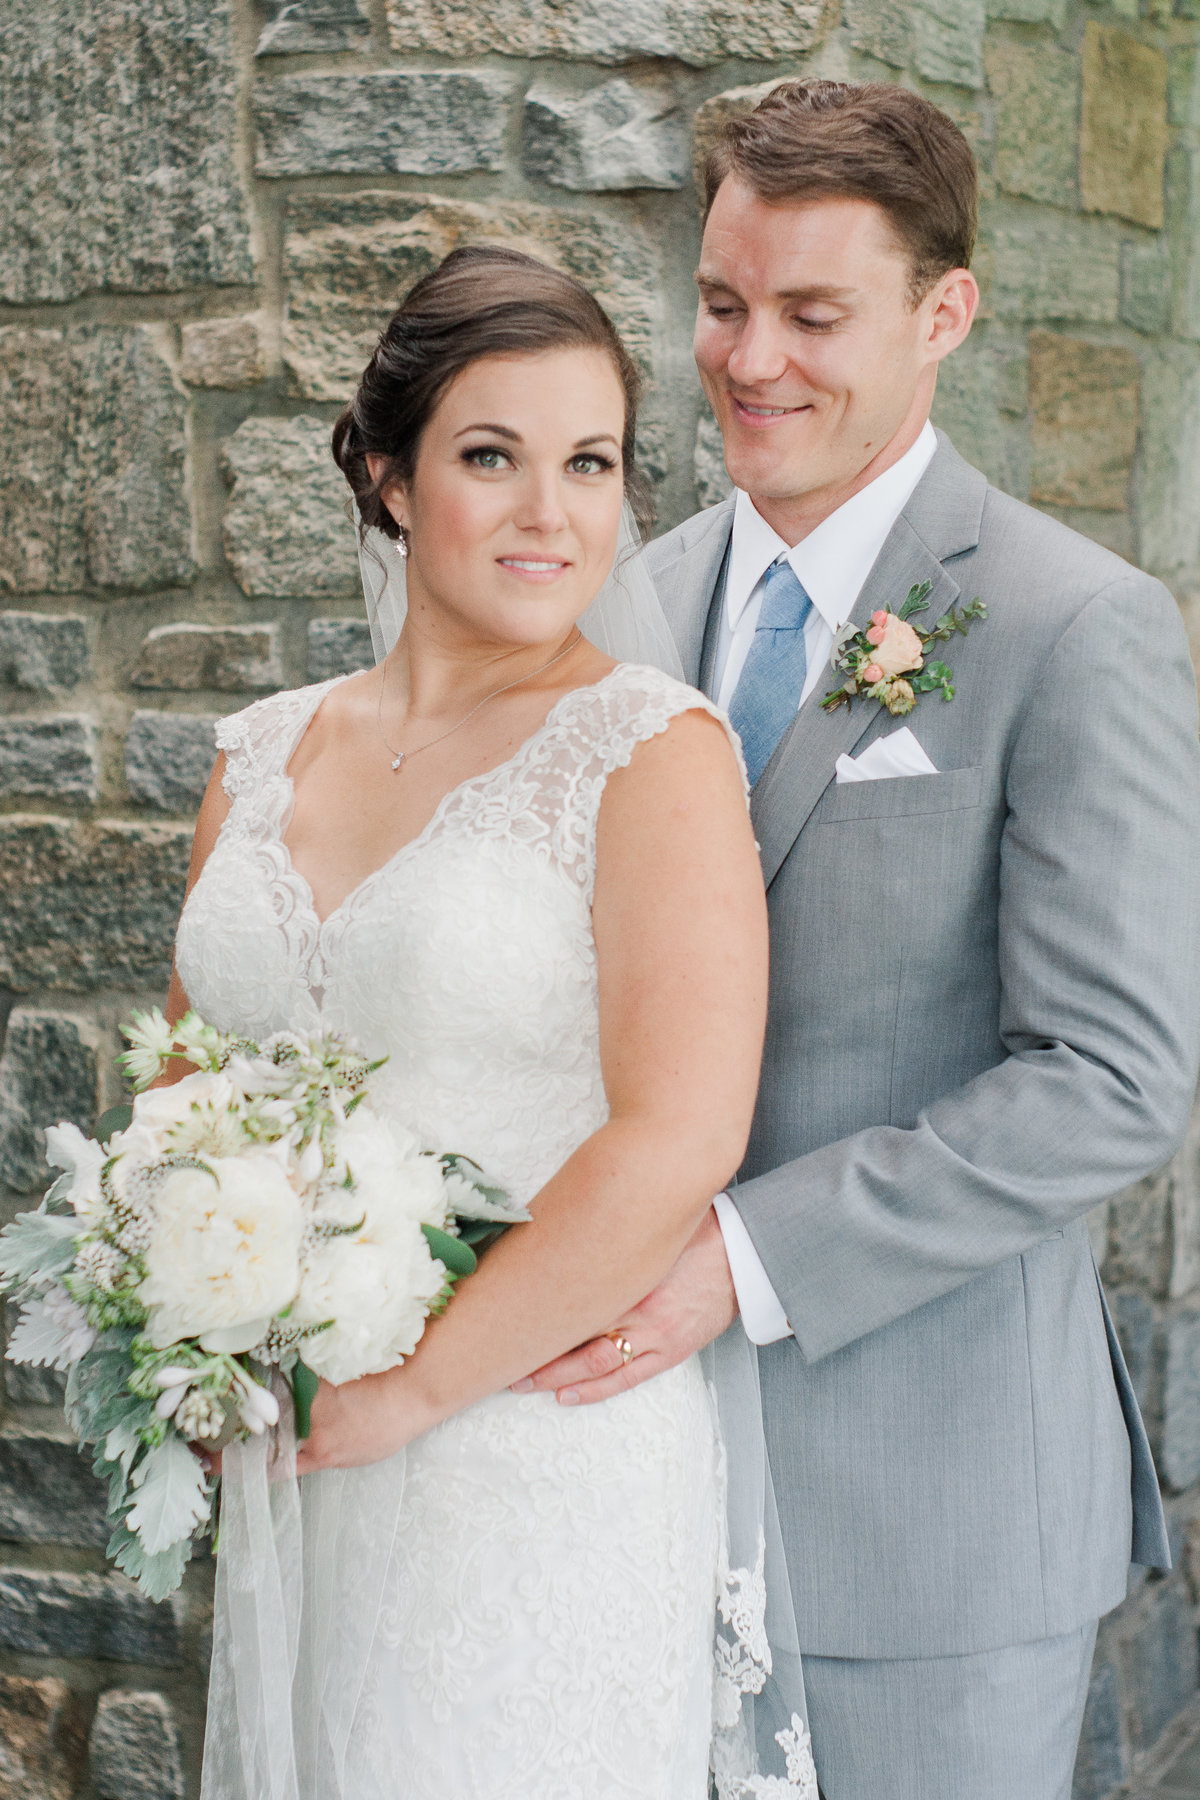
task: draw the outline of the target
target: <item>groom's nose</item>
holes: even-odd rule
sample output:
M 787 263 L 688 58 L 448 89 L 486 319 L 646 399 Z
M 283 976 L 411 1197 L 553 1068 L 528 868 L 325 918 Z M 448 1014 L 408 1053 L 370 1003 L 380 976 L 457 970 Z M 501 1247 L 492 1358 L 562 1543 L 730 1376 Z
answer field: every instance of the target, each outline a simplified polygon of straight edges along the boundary
M 753 311 L 748 312 L 737 334 L 726 365 L 729 379 L 740 386 L 748 387 L 777 380 L 786 373 L 790 362 L 788 341 L 783 323 L 769 314 Z

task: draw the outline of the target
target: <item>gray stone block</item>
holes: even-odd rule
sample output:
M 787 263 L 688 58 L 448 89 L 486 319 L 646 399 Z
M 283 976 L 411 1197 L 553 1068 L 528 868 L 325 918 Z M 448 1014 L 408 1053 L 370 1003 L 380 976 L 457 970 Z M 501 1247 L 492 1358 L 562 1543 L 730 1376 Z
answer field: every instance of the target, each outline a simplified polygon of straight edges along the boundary
M 384 71 L 360 74 L 319 76 L 290 75 L 257 90 L 254 113 L 260 139 L 255 167 L 259 176 L 274 177 L 326 173 L 450 174 L 501 168 L 511 82 L 491 72 L 423 71 Z
M 187 385 L 228 390 L 238 390 L 261 382 L 267 374 L 263 316 L 258 313 L 185 323 L 181 330 L 180 375 Z
M 65 1397 L 66 1375 L 54 1370 L 6 1361 L 2 1363 L 4 1389 L 7 1399 L 16 1405 L 61 1406 Z
M 1078 206 L 1078 122 L 1080 75 L 1078 59 L 1057 48 L 1002 40 L 989 44 L 986 55 L 987 85 L 996 98 L 996 175 L 1004 190 L 1055 205 L 1073 207 Z
M 478 203 L 396 193 L 367 192 L 350 195 L 294 194 L 288 200 L 284 236 L 284 272 L 287 295 L 282 356 L 294 389 L 309 398 L 345 402 L 353 393 L 380 331 L 411 285 L 458 245 L 473 242 L 501 243 L 531 252 L 577 276 L 595 292 L 620 329 L 632 354 L 647 370 L 663 301 L 658 255 L 645 234 L 632 222 L 519 202 Z
M 88 674 L 88 653 L 85 620 L 74 615 L 58 616 L 16 611 L 0 612 L 0 678 L 18 688 L 36 692 L 57 693 L 78 685 Z
M 694 462 L 697 503 L 701 508 L 717 504 L 732 492 L 732 484 L 725 467 L 723 447 L 720 429 L 714 417 L 706 408 L 703 412 L 698 423 Z
M 84 326 L 61 330 L 12 327 L 0 330 L 0 438 L 6 449 L 0 476 L 0 514 L 6 522 L 0 556 L 0 587 L 12 592 L 65 593 L 92 586 L 138 590 L 188 583 L 194 573 L 191 514 L 185 484 L 187 461 L 187 398 L 169 366 L 165 326 Z
M 182 691 L 213 690 L 233 692 L 277 690 L 284 684 L 278 625 L 214 626 L 181 622 L 152 629 L 143 641 L 129 682 L 136 688 Z
M 915 5 L 904 0 L 847 0 L 846 15 L 853 45 L 897 69 L 912 63 L 926 79 L 972 88 L 983 87 L 983 43 L 985 20 L 983 0 L 916 0 Z
M 5 1800 L 72 1800 L 84 1771 L 86 1752 L 86 1731 L 81 1703 L 65 1681 L 57 1677 L 33 1678 L 3 1673 L 0 1677 L 0 1792 Z
M 194 811 L 199 805 L 213 769 L 216 753 L 214 738 L 215 715 L 199 715 L 153 711 L 135 711 L 125 741 L 125 775 L 133 802 L 167 811 Z
M 1111 1200 L 1109 1211 L 1109 1248 L 1103 1271 L 1106 1283 L 1138 1283 L 1157 1296 L 1165 1295 L 1170 1263 L 1171 1209 L 1171 1181 L 1169 1168 L 1165 1168 L 1125 1189 Z
M 6 123 L 6 179 L 0 187 L 0 299 L 17 304 L 66 301 L 92 291 L 157 292 L 250 281 L 253 275 L 247 205 L 236 167 L 235 72 L 229 0 L 8 0 L 0 43 L 0 115 Z
M 0 1058 L 0 1181 L 20 1194 L 45 1190 L 53 1175 L 45 1160 L 44 1127 L 67 1120 L 90 1132 L 97 1106 L 97 1056 L 88 1025 L 68 1014 L 17 1007 L 11 1012 Z
M 233 479 L 233 490 L 224 519 L 225 548 L 238 583 L 247 594 L 258 597 L 354 595 L 361 590 L 355 535 L 347 510 L 348 489 L 329 452 L 329 427 L 324 421 L 304 416 L 288 420 L 248 419 L 224 445 L 225 464 Z
M 256 56 L 263 57 L 280 54 L 366 50 L 370 48 L 370 23 L 360 0 L 264 0 L 263 9 L 267 16 L 256 49 Z
M 374 661 L 369 624 L 364 620 L 341 619 L 315 619 L 308 624 L 307 676 L 310 682 L 319 682 L 339 675 L 373 667 Z
M 810 50 L 827 35 L 839 11 L 821 0 L 756 0 L 756 4 L 731 6 L 719 0 L 611 0 L 600 6 L 593 0 L 496 0 L 489 6 L 466 6 L 459 0 L 388 0 L 388 17 L 393 49 L 406 55 L 420 50 L 457 57 L 499 54 L 523 57 L 552 57 L 614 63 L 662 57 L 701 68 L 730 58 L 772 62 Z
M 1157 1742 L 1168 1725 L 1197 1697 L 1198 1671 L 1196 1630 L 1182 1582 L 1177 1577 L 1147 1589 L 1145 1609 L 1135 1631 L 1122 1643 L 1121 1658 L 1124 1667 L 1128 1726 L 1132 1749 L 1145 1752 Z
M 1157 239 L 1148 242 L 1138 239 L 1126 243 L 1122 246 L 1120 320 L 1144 335 L 1157 336 L 1167 332 L 1170 323 L 1171 279 L 1170 261 Z
M 676 189 L 684 185 L 688 167 L 688 151 L 676 93 L 671 85 L 615 79 L 579 95 L 560 92 L 546 83 L 530 88 L 525 104 L 522 164 L 526 176 L 574 191 Z
M 33 1655 L 101 1660 L 176 1667 L 182 1662 L 180 1631 L 182 1604 L 178 1593 L 163 1603 L 150 1602 L 124 1576 L 11 1569 L 0 1569 L 0 1647 Z
M 997 314 L 1018 319 L 1082 319 L 1102 326 L 1115 323 L 1120 292 L 1120 235 L 1098 220 L 1072 218 L 1068 213 L 1031 213 L 1007 219 L 992 230 L 990 252 L 991 276 L 989 299 Z
M 106 1517 L 107 1490 L 95 1477 L 72 1437 L 11 1427 L 0 1432 L 0 1539 L 18 1542 L 63 1544 L 80 1547 L 105 1546 L 112 1532 Z
M 135 824 L 122 821 L 85 822 L 45 816 L 12 815 L 0 819 L 0 986 L 20 992 L 30 988 L 165 988 L 170 972 L 171 948 L 185 885 L 192 833 L 188 824 Z
M 0 718 L 0 795 L 16 797 L 44 796 L 69 801 L 94 802 L 97 797 L 99 772 L 94 724 L 88 716 L 60 715 L 24 717 L 9 715 Z
M 1183 1490 L 1200 1478 L 1200 1313 L 1186 1309 L 1165 1322 L 1166 1360 L 1164 1382 L 1161 1472 L 1166 1482 L 1177 1490 Z
M 1162 340 L 1146 354 L 1143 365 L 1141 443 L 1134 485 L 1140 526 L 1140 563 L 1170 583 L 1182 597 L 1198 590 L 1195 573 L 1200 561 L 1200 508 L 1195 505 L 1195 471 L 1200 465 L 1200 348 Z M 1195 264 L 1200 272 L 1200 253 Z
M 90 1737 L 90 1764 L 93 1783 L 104 1800 L 184 1800 L 185 1788 L 179 1731 L 170 1703 L 160 1694 L 151 1691 L 111 1690 L 100 1697 Z
M 1128 1760 L 1122 1736 L 1119 1678 L 1112 1663 L 1104 1660 L 1093 1667 L 1074 1773 L 1072 1800 L 1106 1800 L 1128 1775 Z

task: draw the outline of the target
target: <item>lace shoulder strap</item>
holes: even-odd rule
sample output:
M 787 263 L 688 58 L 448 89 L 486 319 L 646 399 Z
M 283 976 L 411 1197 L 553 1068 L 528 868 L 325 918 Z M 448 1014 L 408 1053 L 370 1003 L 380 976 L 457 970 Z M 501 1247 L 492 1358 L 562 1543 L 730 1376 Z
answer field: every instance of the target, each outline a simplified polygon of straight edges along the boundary
M 258 700 L 236 713 L 219 719 L 215 728 L 216 747 L 226 754 L 223 788 L 232 802 L 254 790 L 260 784 L 283 774 L 301 732 L 334 682 L 329 681 L 298 689 L 281 691 Z
M 562 782 L 562 806 L 555 824 L 556 859 L 571 870 L 590 898 L 594 886 L 596 828 L 605 785 L 612 771 L 627 765 L 638 745 L 664 732 L 675 718 L 693 709 L 706 712 L 725 728 L 746 784 L 746 773 L 739 740 L 724 713 L 701 692 L 648 665 L 621 664 L 597 685 L 576 690 L 561 701 L 553 714 L 555 759 Z

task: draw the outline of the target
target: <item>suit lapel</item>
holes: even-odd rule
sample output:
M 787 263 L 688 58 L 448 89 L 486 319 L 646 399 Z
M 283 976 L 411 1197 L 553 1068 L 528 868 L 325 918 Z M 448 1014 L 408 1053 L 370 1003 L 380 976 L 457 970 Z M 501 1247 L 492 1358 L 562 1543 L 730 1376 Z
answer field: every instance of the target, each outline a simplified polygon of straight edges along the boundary
M 838 682 L 832 671 L 811 693 L 777 747 L 752 793 L 751 812 L 760 846 L 765 881 L 769 887 L 834 774 L 837 758 L 851 749 L 871 726 L 891 719 L 876 701 L 858 700 L 829 714 L 821 709 L 821 700 Z M 930 581 L 930 609 L 921 622 L 936 620 L 958 597 L 960 589 L 902 514 L 897 521 L 858 598 L 850 618 L 861 630 L 874 610 L 887 605 L 896 611 L 913 585 Z
M 688 683 L 700 685 L 710 604 L 721 578 L 731 538 L 734 503 L 732 498 L 711 513 L 711 524 L 692 545 L 664 567 L 653 568 L 653 576 L 677 646 Z

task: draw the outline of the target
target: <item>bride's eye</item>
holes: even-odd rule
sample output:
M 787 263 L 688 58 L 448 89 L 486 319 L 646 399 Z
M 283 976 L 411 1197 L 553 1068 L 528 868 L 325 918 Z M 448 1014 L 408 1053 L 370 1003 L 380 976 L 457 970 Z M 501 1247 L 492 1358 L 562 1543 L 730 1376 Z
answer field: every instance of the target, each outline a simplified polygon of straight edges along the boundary
M 469 464 L 478 468 L 490 471 L 500 470 L 511 461 L 505 451 L 495 446 L 478 446 L 467 450 L 463 454 L 463 460 Z
M 579 454 L 571 458 L 568 467 L 574 474 L 590 475 L 613 470 L 616 466 L 614 460 L 599 454 L 590 452 Z

